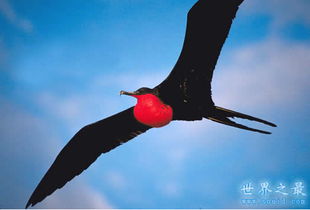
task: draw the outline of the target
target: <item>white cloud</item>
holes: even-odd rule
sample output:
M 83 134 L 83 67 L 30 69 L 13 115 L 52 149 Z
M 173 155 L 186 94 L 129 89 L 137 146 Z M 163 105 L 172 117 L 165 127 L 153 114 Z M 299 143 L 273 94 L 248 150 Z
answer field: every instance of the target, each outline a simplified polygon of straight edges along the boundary
M 282 41 L 270 40 L 259 43 L 253 44 L 237 50 L 233 56 L 233 61 L 229 64 L 216 71 L 212 84 L 213 88 L 213 98 L 216 104 L 231 107 L 241 107 L 239 108 L 249 107 L 253 108 L 258 106 L 267 108 L 271 110 L 277 109 L 277 106 L 287 107 L 297 103 L 302 103 L 307 96 L 306 92 L 309 91 L 310 71 L 309 72 L 310 60 L 310 46 L 305 44 L 293 43 L 287 43 Z
M 27 33 L 31 33 L 33 30 L 33 26 L 31 22 L 29 20 L 22 17 L 15 11 L 9 1 L 5 0 L 1 0 L 0 3 L 0 14 L 2 14 L 10 23 L 14 25 L 18 28 L 22 30 Z

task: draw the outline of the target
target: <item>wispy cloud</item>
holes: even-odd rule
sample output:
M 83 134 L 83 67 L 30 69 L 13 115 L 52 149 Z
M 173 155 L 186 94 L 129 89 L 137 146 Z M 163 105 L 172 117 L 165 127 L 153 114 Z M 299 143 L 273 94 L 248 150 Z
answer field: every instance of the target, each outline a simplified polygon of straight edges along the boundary
M 74 93 L 64 96 L 47 91 L 40 92 L 36 95 L 34 100 L 42 109 L 48 113 L 52 113 L 55 117 L 62 120 L 74 131 L 85 125 L 85 122 L 89 123 L 107 116 L 109 116 L 135 104 L 135 99 L 124 96 L 120 98 L 119 91 L 124 90 L 132 91 L 143 86 L 153 87 L 166 77 L 162 75 L 162 71 L 158 71 L 161 73 L 145 74 L 136 74 L 116 75 L 106 74 L 94 77 L 85 90 L 80 93 Z
M 310 14 L 309 16 L 310 2 L 307 0 L 300 0 L 296 1 L 288 0 L 262 0 L 258 1 L 245 1 L 242 8 L 241 6 L 241 10 L 249 14 L 255 14 L 257 13 L 270 15 L 273 19 L 271 30 L 275 32 L 288 24 L 298 22 L 310 26 Z
M 1 0 L 0 3 L 0 14 L 1 14 L 12 24 L 23 31 L 27 33 L 31 33 L 33 30 L 33 26 L 31 22 L 28 19 L 24 18 L 17 13 L 12 6 L 9 1 L 5 0 Z
M 79 180 L 75 180 L 62 189 L 57 191 L 51 196 L 46 199 L 34 207 L 37 208 L 75 208 L 82 209 L 80 208 L 102 209 L 109 209 L 114 208 L 106 199 L 102 194 L 93 189 L 87 184 Z
M 310 46 L 306 44 L 294 43 L 274 40 L 270 39 L 262 42 L 253 44 L 237 50 L 234 54 L 232 62 L 227 65 L 220 67 L 224 70 L 216 71 L 213 82 L 213 97 L 216 103 L 220 105 L 230 106 L 243 108 L 246 107 L 255 107 L 260 106 L 275 110 L 278 105 L 287 106 L 305 101 L 305 93 L 309 87 L 310 71 L 309 73 L 310 59 Z
M 61 142 L 58 138 L 54 127 L 43 118 L 39 118 L 28 112 L 19 106 L 5 99 L 0 96 L 0 102 L 1 106 L 0 113 L 1 117 L 0 130 L 1 147 L 0 160 L 1 158 L 0 166 L 2 170 L 0 176 L 2 186 L 0 189 L 0 203 L 2 208 L 23 208 L 32 191 L 45 171 L 61 148 Z M 59 190 L 36 207 L 45 208 L 112 208 L 111 204 L 106 200 L 103 194 L 96 191 L 81 179 L 77 179 L 69 183 L 61 190 Z M 15 198 L 7 200 L 8 197 Z

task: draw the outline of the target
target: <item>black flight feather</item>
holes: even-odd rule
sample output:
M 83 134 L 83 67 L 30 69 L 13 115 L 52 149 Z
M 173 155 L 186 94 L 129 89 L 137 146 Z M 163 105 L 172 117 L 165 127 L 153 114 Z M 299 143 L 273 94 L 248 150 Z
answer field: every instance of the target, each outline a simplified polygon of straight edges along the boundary
M 105 119 L 86 126 L 79 130 L 61 151 L 52 165 L 42 179 L 31 196 L 26 206 L 26 208 L 39 202 L 59 188 L 63 187 L 66 183 L 81 173 L 86 169 L 103 153 L 109 152 L 109 151 L 127 141 L 148 130 L 151 127 L 149 127 L 138 122 L 133 115 L 133 107 Z

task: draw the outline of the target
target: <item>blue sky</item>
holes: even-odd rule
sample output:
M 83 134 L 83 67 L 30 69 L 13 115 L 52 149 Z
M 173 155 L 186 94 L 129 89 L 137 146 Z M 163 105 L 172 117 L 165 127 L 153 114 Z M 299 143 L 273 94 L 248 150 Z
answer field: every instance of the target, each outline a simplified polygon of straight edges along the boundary
M 308 0 L 248 0 L 242 4 L 223 49 L 213 77 L 213 99 L 217 105 L 247 113 L 276 123 L 279 127 L 270 129 L 274 134 L 268 136 L 232 128 L 205 120 L 198 122 L 173 122 L 164 128 L 153 129 L 107 154 L 101 156 L 89 169 L 39 204 L 37 208 L 242 208 L 246 207 L 273 208 L 309 208 L 310 163 L 309 118 L 310 14 L 310 4 Z M 134 90 L 142 86 L 154 86 L 166 77 L 177 60 L 183 42 L 187 11 L 194 4 L 195 0 L 96 0 L 36 1 L 0 0 L 0 129 L 0 187 L 0 208 L 23 208 L 30 195 L 63 146 L 82 126 L 109 116 L 135 104 L 132 98 L 119 96 L 119 90 Z M 241 204 L 243 196 L 241 189 L 243 184 L 251 182 L 254 187 L 254 197 L 259 200 L 265 199 L 258 194 L 261 183 L 268 181 L 273 192 L 268 199 L 284 198 L 274 192 L 279 183 L 284 183 L 289 194 L 286 204 L 266 204 L 247 206 Z M 292 196 L 292 189 L 297 181 L 303 182 L 307 196 Z M 295 199 L 304 199 L 306 204 L 290 204 Z M 249 122 L 248 125 L 269 129 L 265 127 Z

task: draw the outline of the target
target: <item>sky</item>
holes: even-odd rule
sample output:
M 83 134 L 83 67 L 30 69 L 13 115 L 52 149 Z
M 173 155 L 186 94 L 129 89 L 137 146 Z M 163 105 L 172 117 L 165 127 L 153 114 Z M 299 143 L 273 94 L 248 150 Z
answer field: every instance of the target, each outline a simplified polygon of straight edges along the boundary
M 40 203 L 34 208 L 310 208 L 310 122 L 309 99 L 310 75 L 310 2 L 306 0 L 246 0 L 240 7 L 218 61 L 212 83 L 213 99 L 216 105 L 239 111 L 274 122 L 279 127 L 271 128 L 245 121 L 237 121 L 251 126 L 271 131 L 271 136 L 237 129 L 206 120 L 194 122 L 173 122 L 162 128 L 155 128 L 102 156 L 84 172 Z M 196 0 L 64 0 L 29 1 L 9 0 L 0 0 L 0 169 L 0 208 L 23 208 L 31 194 L 59 152 L 72 136 L 84 125 L 97 121 L 134 105 L 135 99 L 119 95 L 120 90 L 134 90 L 143 86 L 153 87 L 164 79 L 172 69 L 179 55 L 183 43 L 187 12 Z M 302 193 L 295 193 L 299 182 L 303 185 Z M 269 191 L 262 191 L 262 186 L 267 183 Z M 243 204 L 254 200 L 258 203 Z

